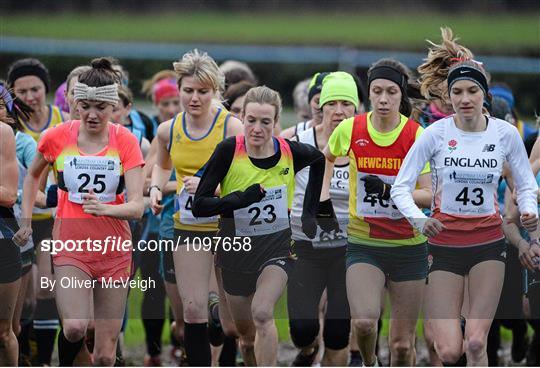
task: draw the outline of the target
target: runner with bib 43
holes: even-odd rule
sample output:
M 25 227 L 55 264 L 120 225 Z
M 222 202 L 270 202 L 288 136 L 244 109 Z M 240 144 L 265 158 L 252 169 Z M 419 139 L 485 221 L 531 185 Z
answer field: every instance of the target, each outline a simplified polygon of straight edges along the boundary
M 457 362 L 465 348 L 468 366 L 487 365 L 486 345 L 488 332 L 497 307 L 504 277 L 506 250 L 497 201 L 497 188 L 504 161 L 509 164 L 515 184 L 522 225 L 529 231 L 537 227 L 537 184 L 530 168 L 525 149 L 517 129 L 507 122 L 483 115 L 482 108 L 484 100 L 489 99 L 487 79 L 483 66 L 472 60 L 455 59 L 438 68 L 439 74 L 447 75 L 448 93 L 456 114 L 433 123 L 412 147 L 403 164 L 391 192 L 395 204 L 411 224 L 428 236 L 430 271 L 426 294 L 425 313 L 426 323 L 433 333 L 435 351 L 444 364 Z M 427 160 L 431 163 L 434 197 L 430 219 L 414 204 L 411 192 L 420 171 Z M 469 302 L 464 344 L 460 322 L 466 275 L 468 275 L 468 288 Z

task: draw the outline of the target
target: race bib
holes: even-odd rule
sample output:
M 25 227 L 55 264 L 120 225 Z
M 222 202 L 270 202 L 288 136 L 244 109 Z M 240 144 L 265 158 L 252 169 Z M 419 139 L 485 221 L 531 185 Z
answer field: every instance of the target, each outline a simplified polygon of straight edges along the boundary
M 72 202 L 81 204 L 83 201 L 82 196 L 87 193 L 92 189 L 97 196 L 100 202 L 107 203 L 115 201 L 117 189 L 120 181 L 120 162 L 118 158 L 110 157 L 82 156 L 66 156 L 64 160 L 64 167 L 63 176 L 65 185 L 68 191 L 68 199 Z
M 441 202 L 441 212 L 454 215 L 489 215 L 495 213 L 494 198 L 496 187 L 493 183 L 498 183 L 498 175 L 496 174 L 479 171 L 466 170 L 451 168 L 446 168 L 444 172 Z
M 190 194 L 183 188 L 180 193 L 180 194 L 176 196 L 176 202 L 177 208 L 179 212 L 180 218 L 180 222 L 183 224 L 190 225 L 199 224 L 214 223 L 218 221 L 218 216 L 206 217 L 194 217 L 192 212 L 192 208 L 194 196 Z
M 393 199 L 385 200 L 381 199 L 376 195 L 368 195 L 365 190 L 365 183 L 361 179 L 371 174 L 366 173 L 358 172 L 357 175 L 357 189 L 356 210 L 358 216 L 380 218 L 387 218 L 395 220 L 403 218 L 403 216 L 397 208 L 392 200 Z M 393 184 L 395 180 L 394 176 L 377 175 L 381 180 L 387 184 Z
M 344 224 L 340 222 L 340 229 L 336 231 L 335 229 L 330 232 L 326 232 L 319 227 L 317 227 L 317 231 L 316 238 L 311 240 L 313 248 L 318 249 L 334 248 L 348 245 L 347 243 L 346 223 Z
M 261 201 L 253 204 L 248 207 L 233 211 L 236 231 L 236 236 L 254 236 L 265 235 L 275 233 L 289 228 L 287 186 L 283 185 L 281 186 L 266 189 L 266 195 Z

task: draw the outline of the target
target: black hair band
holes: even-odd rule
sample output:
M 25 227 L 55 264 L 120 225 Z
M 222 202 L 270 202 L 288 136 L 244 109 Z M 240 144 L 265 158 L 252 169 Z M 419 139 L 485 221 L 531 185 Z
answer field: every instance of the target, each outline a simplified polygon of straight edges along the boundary
M 447 78 L 448 88 L 448 92 L 450 95 L 451 88 L 454 83 L 460 80 L 468 80 L 473 82 L 477 84 L 483 91 L 485 96 L 488 97 L 488 85 L 487 80 L 485 76 L 482 72 L 477 69 L 467 65 L 463 65 L 455 68 L 449 73 Z
M 8 76 L 8 83 L 12 88 L 14 83 L 17 79 L 22 77 L 29 76 L 35 76 L 39 78 L 45 84 L 46 94 L 50 88 L 50 78 L 48 72 L 41 67 L 36 65 L 23 65 L 16 68 L 11 71 Z
M 397 84 L 401 90 L 403 94 L 407 92 L 407 80 L 408 80 L 407 76 L 402 73 L 398 70 L 392 67 L 388 66 L 379 66 L 372 69 L 369 74 L 368 85 L 368 89 L 373 80 L 380 79 L 384 79 L 389 80 Z

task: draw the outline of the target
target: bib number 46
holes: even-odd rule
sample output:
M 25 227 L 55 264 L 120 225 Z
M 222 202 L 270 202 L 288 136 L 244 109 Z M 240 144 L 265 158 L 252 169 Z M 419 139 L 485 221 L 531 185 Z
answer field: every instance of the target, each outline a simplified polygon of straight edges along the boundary
M 369 203 L 371 207 L 375 207 L 378 203 L 379 206 L 384 208 L 388 208 L 390 205 L 389 201 L 385 200 L 382 199 L 375 195 L 372 195 L 366 194 L 363 199 L 364 204 L 365 203 Z M 393 203 L 391 207 L 394 209 L 398 209 L 397 208 Z
M 464 206 L 467 206 L 469 202 L 475 206 L 480 206 L 484 203 L 483 190 L 482 188 L 475 188 L 470 190 L 469 187 L 464 187 L 462 191 L 456 196 L 455 201 L 458 202 L 462 202 Z M 474 197 L 470 199 L 470 195 Z

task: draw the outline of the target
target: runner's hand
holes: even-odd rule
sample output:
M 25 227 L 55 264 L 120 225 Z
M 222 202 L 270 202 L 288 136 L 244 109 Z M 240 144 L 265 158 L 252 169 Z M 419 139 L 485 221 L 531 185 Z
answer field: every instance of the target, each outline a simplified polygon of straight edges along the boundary
M 90 188 L 90 192 L 82 195 L 83 201 L 82 205 L 84 213 L 90 214 L 96 216 L 106 216 L 109 205 L 99 202 L 97 195 Z
M 531 213 L 522 213 L 520 219 L 523 226 L 527 231 L 531 232 L 536 230 L 538 223 L 538 219 L 536 215 Z
M 242 202 L 242 207 L 239 208 L 247 207 L 254 203 L 260 202 L 264 197 L 266 193 L 263 187 L 259 184 L 254 184 L 250 186 L 244 191 L 238 193 L 240 197 Z
M 184 176 L 182 180 L 184 185 L 184 187 L 189 194 L 195 194 L 198 187 L 200 181 L 200 177 L 188 176 Z
M 339 231 L 339 224 L 336 217 L 331 199 L 320 202 L 319 203 L 317 215 L 317 222 L 320 227 L 326 232 Z
M 156 215 L 160 214 L 164 207 L 161 203 L 162 199 L 162 193 L 159 189 L 155 187 L 151 187 L 149 195 L 150 197 L 150 207 L 152 211 L 153 214 Z
M 317 224 L 324 231 L 329 233 L 333 231 L 339 231 L 339 224 L 336 218 L 331 199 L 320 202 L 319 203 L 317 212 L 315 218 L 311 215 L 301 216 L 302 230 L 307 237 L 311 239 L 315 238 L 317 234 Z
M 364 186 L 365 190 L 368 195 L 376 195 L 380 198 L 384 200 L 390 199 L 390 195 L 391 185 L 384 183 L 378 176 L 374 175 L 368 175 L 360 179 L 360 180 L 364 182 Z
M 540 243 L 536 240 L 532 242 L 529 250 L 529 254 L 531 258 L 534 267 L 536 271 L 540 270 Z
M 317 231 L 317 223 L 316 219 L 311 216 L 305 216 L 307 217 L 302 216 L 301 218 L 302 230 L 306 236 L 310 239 L 311 239 L 315 238 Z
M 15 233 L 12 239 L 16 245 L 20 246 L 21 247 L 27 244 L 29 239 L 33 232 L 31 226 L 28 224 L 24 224 L 26 225 L 20 226 L 19 230 Z
M 423 234 L 427 236 L 428 237 L 433 237 L 437 235 L 443 230 L 445 229 L 445 226 L 438 220 L 433 218 L 429 218 L 424 225 L 423 229 L 422 230 Z
M 536 271 L 534 270 L 540 269 L 540 248 L 538 240 L 532 240 L 530 243 L 522 239 L 518 244 L 518 256 L 519 260 L 523 267 L 531 271 Z

